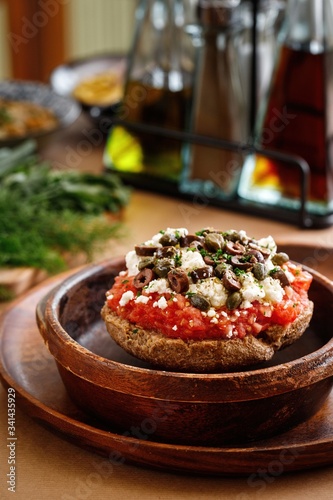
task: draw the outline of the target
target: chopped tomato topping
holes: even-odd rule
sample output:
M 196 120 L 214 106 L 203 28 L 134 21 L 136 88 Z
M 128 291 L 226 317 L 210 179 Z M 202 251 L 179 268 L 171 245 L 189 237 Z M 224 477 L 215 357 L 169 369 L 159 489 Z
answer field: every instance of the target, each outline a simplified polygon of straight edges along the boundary
M 307 305 L 309 300 L 307 293 L 312 280 L 312 276 L 295 265 L 288 262 L 283 268 L 293 274 L 294 278 L 290 286 L 286 287 L 285 293 L 282 301 L 274 304 L 264 304 L 258 301 L 254 301 L 251 306 L 243 309 L 239 308 L 231 312 L 225 306 L 215 310 L 215 315 L 211 316 L 192 306 L 186 296 L 174 293 L 166 293 L 162 296 L 167 300 L 162 308 L 158 302 L 162 295 L 156 293 L 146 294 L 144 289 L 139 291 L 133 284 L 133 277 L 123 276 L 116 277 L 114 285 L 108 294 L 108 306 L 120 316 L 128 321 L 145 329 L 157 331 L 169 337 L 188 339 L 242 338 L 250 334 L 256 336 L 268 328 L 271 324 L 287 325 L 293 322 Z M 120 303 L 122 296 L 126 291 L 132 291 L 134 299 Z M 146 296 L 144 300 L 135 300 L 139 295 Z

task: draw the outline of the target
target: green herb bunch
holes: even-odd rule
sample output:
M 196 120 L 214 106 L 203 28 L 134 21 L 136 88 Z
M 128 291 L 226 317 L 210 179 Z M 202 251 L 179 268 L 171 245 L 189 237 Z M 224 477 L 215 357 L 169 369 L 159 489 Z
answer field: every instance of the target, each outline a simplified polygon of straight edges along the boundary
M 106 212 L 118 213 L 128 202 L 130 194 L 128 188 L 123 185 L 118 177 L 109 173 L 96 175 L 64 170 L 60 171 L 54 170 L 50 164 L 41 161 L 35 152 L 35 143 L 30 140 L 13 149 L 0 149 L 0 267 L 28 266 L 44 269 L 50 273 L 58 272 L 67 268 L 65 254 L 85 253 L 90 260 L 96 247 L 111 238 L 119 236 L 121 223 L 112 222 L 105 216 Z

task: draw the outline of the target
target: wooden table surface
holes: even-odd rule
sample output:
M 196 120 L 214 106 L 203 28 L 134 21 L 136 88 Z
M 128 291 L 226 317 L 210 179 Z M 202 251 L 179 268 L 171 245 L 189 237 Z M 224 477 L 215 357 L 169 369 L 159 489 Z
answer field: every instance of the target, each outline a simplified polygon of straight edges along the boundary
M 166 500 L 177 499 L 226 499 L 231 500 L 270 499 L 331 499 L 333 488 L 333 465 L 294 473 L 284 473 L 283 468 L 278 473 L 261 471 L 254 477 L 226 478 L 191 476 L 155 471 L 125 464 L 114 468 L 106 474 L 101 469 L 102 459 L 93 453 L 79 448 L 46 429 L 33 420 L 17 405 L 15 409 L 16 445 L 16 489 L 15 498 L 31 500 L 39 499 L 129 499 L 138 500 L 142 498 Z M 130 204 L 123 215 L 124 232 L 121 240 L 110 242 L 95 259 L 102 259 L 122 254 L 132 248 L 133 244 L 144 241 L 164 227 L 188 227 L 191 231 L 206 226 L 225 228 L 244 229 L 255 238 L 272 234 L 278 243 L 287 245 L 293 253 L 292 257 L 328 275 L 333 279 L 332 255 L 333 243 L 333 228 L 317 230 L 305 230 L 283 223 L 225 210 L 206 204 L 178 199 L 134 189 Z M 94 137 L 94 145 L 88 131 L 97 130 L 83 115 L 73 126 L 43 145 L 41 152 L 44 157 L 52 160 L 60 168 L 65 166 L 87 171 L 99 172 L 102 168 L 103 141 L 97 133 Z M 0 451 L 1 464 L 0 483 L 0 498 L 13 498 L 13 493 L 8 491 L 7 476 L 9 470 L 10 450 L 6 441 L 8 434 L 7 391 L 0 387 L 1 406 L 0 425 L 2 440 Z

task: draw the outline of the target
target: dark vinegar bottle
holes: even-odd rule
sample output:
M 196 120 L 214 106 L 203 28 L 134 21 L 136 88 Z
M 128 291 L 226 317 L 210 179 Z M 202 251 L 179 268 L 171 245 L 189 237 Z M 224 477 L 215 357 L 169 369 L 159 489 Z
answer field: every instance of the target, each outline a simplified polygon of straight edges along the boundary
M 333 152 L 332 147 L 333 121 L 330 115 L 330 108 L 333 103 L 333 47 L 332 39 L 333 21 L 333 2 L 329 0 L 289 0 L 281 45 L 267 98 L 260 112 L 257 127 L 257 144 L 264 149 L 274 150 L 301 157 L 307 162 L 310 168 L 310 181 L 307 208 L 310 212 L 325 214 L 332 210 L 333 190 Z M 301 191 L 301 172 L 290 163 L 273 160 L 258 155 L 248 159 L 244 167 L 243 184 L 241 189 L 243 197 L 296 209 L 300 204 Z

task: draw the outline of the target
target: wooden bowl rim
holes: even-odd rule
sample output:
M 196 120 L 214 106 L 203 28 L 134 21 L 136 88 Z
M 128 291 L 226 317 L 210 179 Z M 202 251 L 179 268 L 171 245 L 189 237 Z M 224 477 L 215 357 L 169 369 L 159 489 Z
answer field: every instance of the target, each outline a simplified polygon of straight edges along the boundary
M 235 372 L 219 373 L 185 373 L 138 367 L 105 358 L 92 352 L 75 341 L 60 324 L 58 318 L 59 305 L 62 298 L 69 290 L 86 280 L 104 273 L 109 268 L 121 266 L 125 257 L 116 257 L 97 264 L 89 265 L 66 279 L 42 299 L 37 307 L 36 315 L 40 332 L 50 352 L 58 363 L 81 378 L 98 386 L 117 391 L 150 398 L 164 398 L 177 401 L 208 401 L 207 395 L 209 391 L 209 401 L 241 401 L 265 398 L 292 391 L 318 382 L 333 375 L 333 337 L 322 347 L 304 356 L 288 362 L 269 367 Z M 302 266 L 306 270 L 312 274 L 313 278 L 333 294 L 333 283 L 323 275 L 312 269 Z M 178 393 L 170 392 L 170 388 L 176 385 Z

